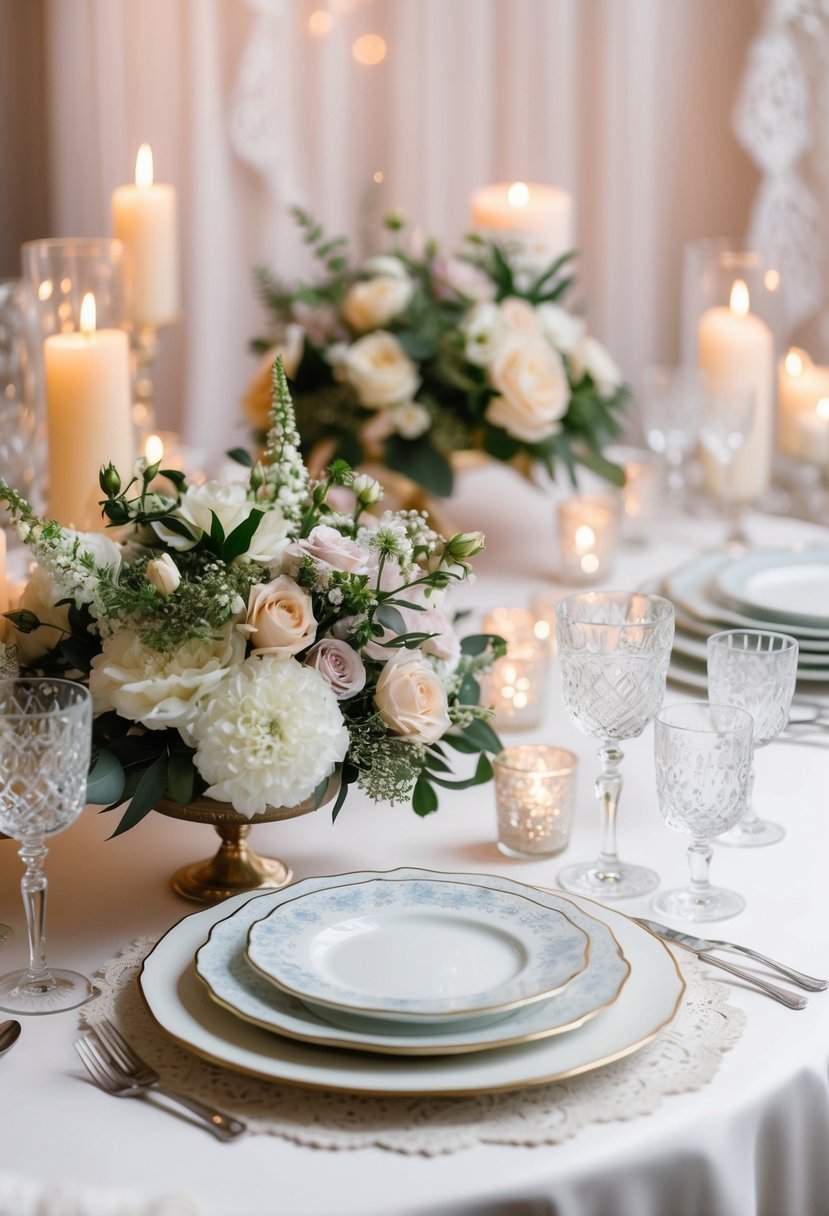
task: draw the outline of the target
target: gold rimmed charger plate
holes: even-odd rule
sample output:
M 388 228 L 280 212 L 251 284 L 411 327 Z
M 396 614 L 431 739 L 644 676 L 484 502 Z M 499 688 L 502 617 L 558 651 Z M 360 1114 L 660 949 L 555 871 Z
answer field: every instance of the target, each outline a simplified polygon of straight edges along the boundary
M 171 928 L 145 959 L 139 980 L 141 994 L 153 1020 L 166 1036 L 201 1058 L 271 1082 L 334 1091 L 382 1095 L 453 1096 L 518 1089 L 548 1083 L 598 1068 L 635 1052 L 654 1039 L 676 1014 L 685 986 L 675 960 L 660 940 L 619 912 L 580 897 L 568 897 L 575 908 L 610 927 L 631 967 L 631 974 L 614 1006 L 570 1033 L 497 1050 L 431 1058 L 372 1055 L 310 1045 L 276 1035 L 244 1021 L 214 1003 L 195 972 L 194 956 L 213 924 L 244 905 L 249 897 L 239 896 L 221 906 L 197 912 Z M 486 881 L 521 891 L 525 886 L 487 874 Z M 348 877 L 371 877 L 370 871 Z

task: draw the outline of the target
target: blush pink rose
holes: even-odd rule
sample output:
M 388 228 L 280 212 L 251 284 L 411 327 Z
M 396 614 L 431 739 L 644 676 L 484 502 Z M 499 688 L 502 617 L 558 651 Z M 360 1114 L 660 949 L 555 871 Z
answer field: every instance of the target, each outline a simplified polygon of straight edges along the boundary
M 357 652 L 345 642 L 334 638 L 324 638 L 313 646 L 306 656 L 305 663 L 315 669 L 326 681 L 339 701 L 350 698 L 362 690 L 366 681 L 365 667 Z
M 288 576 L 281 575 L 270 583 L 251 587 L 245 624 L 239 627 L 249 638 L 253 646 L 252 654 L 272 654 L 290 657 L 309 646 L 315 640 L 317 623 L 313 614 L 311 597 Z

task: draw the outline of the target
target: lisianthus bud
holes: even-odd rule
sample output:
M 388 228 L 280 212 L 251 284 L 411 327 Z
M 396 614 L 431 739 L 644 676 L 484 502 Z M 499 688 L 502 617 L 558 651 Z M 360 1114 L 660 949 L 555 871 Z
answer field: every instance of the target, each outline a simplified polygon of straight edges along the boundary
M 481 531 L 454 534 L 447 542 L 445 548 L 445 558 L 457 561 L 464 561 L 481 552 L 485 546 L 485 537 Z
M 383 496 L 383 489 L 377 480 L 365 473 L 354 474 L 351 484 L 351 487 L 360 505 L 366 507 L 378 502 Z
M 101 466 L 99 474 L 99 484 L 101 489 L 108 497 L 112 497 L 118 494 L 121 488 L 121 480 L 119 475 L 113 464 L 111 463 L 106 466 Z
M 143 480 L 148 484 L 158 475 L 162 461 L 158 460 L 152 464 L 145 467 L 143 473 Z
M 255 492 L 263 486 L 265 482 L 265 473 L 261 461 L 257 461 L 251 470 L 249 481 L 250 489 Z
M 177 566 L 169 554 L 165 553 L 158 558 L 152 559 L 148 562 L 146 570 L 146 578 L 165 600 L 178 588 L 181 582 L 181 575 Z

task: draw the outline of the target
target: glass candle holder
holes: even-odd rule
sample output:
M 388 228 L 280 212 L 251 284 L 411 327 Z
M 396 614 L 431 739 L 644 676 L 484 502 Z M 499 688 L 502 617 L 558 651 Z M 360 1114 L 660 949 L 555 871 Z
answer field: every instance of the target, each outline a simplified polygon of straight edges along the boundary
M 545 712 L 547 679 L 549 668 L 549 649 L 547 643 L 530 634 L 522 640 L 508 644 L 507 656 L 497 660 L 482 684 L 482 704 L 492 705 L 494 711 L 493 725 L 498 730 L 533 728 L 541 723 Z
M 652 452 L 630 446 L 611 446 L 604 452 L 607 458 L 624 469 L 625 483 L 621 491 L 622 502 L 620 531 L 623 540 L 631 544 L 641 545 L 647 543 L 651 536 L 654 522 L 658 515 L 662 495 L 663 473 L 662 461 Z
M 497 635 L 503 638 L 511 649 L 527 642 L 532 643 L 534 636 L 535 618 L 530 610 L 522 607 L 499 607 L 484 615 L 482 626 L 483 632 Z
M 619 506 L 618 500 L 610 495 L 577 495 L 564 500 L 558 504 L 559 558 L 559 574 L 564 581 L 581 585 L 603 581 L 612 571 L 617 543 Z
M 535 637 L 548 646 L 550 655 L 554 656 L 557 652 L 556 641 L 556 609 L 559 602 L 564 596 L 559 593 L 539 593 L 532 598 L 530 605 L 530 611 L 534 619 L 533 632 Z
M 37 371 L 37 339 L 32 295 L 22 279 L 0 279 L 0 470 L 6 482 L 19 491 L 38 509 L 42 509 L 41 489 L 45 464 L 45 430 Z M 9 540 L 16 538 L 16 534 L 10 529 Z M 4 524 L 10 524 L 9 518 L 5 517 Z
M 577 758 L 572 752 L 552 746 L 542 745 L 520 745 L 507 748 L 493 759 L 497 815 L 498 847 L 504 855 L 520 858 L 548 857 L 560 853 L 568 845 L 572 823 L 575 799 Z

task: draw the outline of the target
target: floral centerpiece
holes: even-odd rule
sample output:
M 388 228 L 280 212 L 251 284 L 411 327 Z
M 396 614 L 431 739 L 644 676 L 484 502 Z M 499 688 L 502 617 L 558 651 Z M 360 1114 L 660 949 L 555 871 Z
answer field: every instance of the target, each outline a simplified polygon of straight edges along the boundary
M 540 463 L 553 477 L 562 465 L 574 481 L 577 464 L 587 466 L 620 485 L 624 474 L 601 455 L 605 444 L 619 433 L 619 416 L 628 395 L 618 368 L 605 348 L 588 333 L 583 319 L 565 307 L 564 299 L 573 285 L 569 253 L 540 269 L 528 267 L 520 252 L 473 235 L 457 258 L 444 258 L 433 241 L 416 253 L 404 245 L 399 218 L 386 220 L 394 243 L 390 252 L 353 265 L 345 238 L 330 239 L 300 210 L 297 217 L 307 243 L 323 269 L 319 280 L 286 286 L 265 269 L 257 271 L 260 291 L 270 316 L 270 334 L 252 343 L 264 359 L 243 400 L 245 415 L 261 439 L 269 406 L 269 368 L 275 351 L 280 352 L 291 380 L 304 451 L 326 440 L 334 454 L 355 466 L 370 458 L 420 484 L 429 493 L 444 497 L 453 491 L 451 452 L 471 448 L 526 469 Z
M 38 563 L 17 610 L 6 614 L 13 625 L 20 667 L 89 681 L 95 713 L 89 800 L 113 809 L 128 803 L 114 835 L 134 826 L 165 797 L 184 807 L 205 794 L 247 817 L 312 798 L 319 806 L 333 778 L 339 783 L 334 816 L 355 783 L 375 801 L 409 800 L 420 815 L 437 809 L 437 789 L 485 782 L 492 774 L 486 754 L 500 745 L 479 702 L 479 677 L 503 648 L 499 638 L 458 636 L 443 600 L 451 584 L 470 575 L 470 558 L 484 546 L 480 533 L 438 537 L 421 513 L 375 513 L 382 491 L 374 480 L 335 460 L 321 481 L 311 482 L 299 452 L 292 404 L 282 364 L 276 361 L 266 450 L 244 481 L 188 484 L 183 474 L 141 461 L 127 484 L 111 465 L 101 471 L 102 508 L 113 535 L 75 533 L 35 516 L 21 496 L 0 481 L 0 494 Z M 451 750 L 478 756 L 473 776 L 453 781 L 448 757 Z

